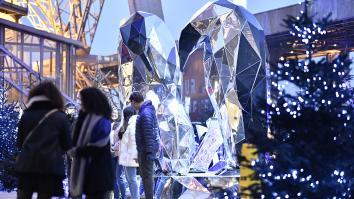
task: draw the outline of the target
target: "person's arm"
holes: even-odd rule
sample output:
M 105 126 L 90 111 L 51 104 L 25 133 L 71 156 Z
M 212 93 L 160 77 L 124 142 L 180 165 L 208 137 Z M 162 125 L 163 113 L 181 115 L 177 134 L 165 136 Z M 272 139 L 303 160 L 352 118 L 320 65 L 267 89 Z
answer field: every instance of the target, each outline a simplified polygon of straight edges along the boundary
M 80 147 L 74 147 L 67 151 L 67 154 L 71 157 L 85 156 L 83 157 L 91 156 L 98 156 L 103 153 L 105 152 L 105 151 L 104 147 L 90 146 L 82 146 Z
M 118 155 L 119 149 L 119 139 L 118 135 L 120 128 L 116 128 L 112 130 L 111 133 L 111 144 L 110 142 L 111 146 L 111 153 L 114 155 Z
M 155 158 L 155 155 L 152 153 L 154 152 L 153 148 L 154 148 L 153 144 L 155 140 L 154 135 L 154 118 L 152 114 L 150 113 L 146 113 L 139 119 L 141 120 L 142 134 L 144 142 L 144 150 L 147 154 L 147 159 L 152 160 L 156 159 Z
M 83 146 L 81 147 L 77 147 L 76 150 L 76 155 L 79 156 L 98 156 L 103 153 L 105 152 L 104 147 L 90 146 Z
M 23 118 L 24 114 L 23 114 L 20 119 L 18 125 L 17 139 L 16 141 L 17 149 L 20 150 L 22 149 L 22 147 L 24 140 L 24 129 Z
M 93 133 L 91 139 L 90 143 L 93 143 L 101 139 L 105 139 L 106 136 L 109 136 L 111 129 L 111 125 L 110 121 L 106 119 L 101 119 L 94 128 L 93 131 L 97 133 Z M 101 147 L 90 145 L 86 146 L 76 147 L 76 155 L 81 156 L 94 156 L 99 155 L 105 151 L 105 149 L 106 145 L 102 147 Z M 106 143 L 109 144 L 109 143 L 110 142 Z
M 62 123 L 60 127 L 60 137 L 59 137 L 61 145 L 64 151 L 65 151 L 69 150 L 72 146 L 71 135 L 70 137 L 71 129 L 71 125 L 69 119 L 65 116 L 67 115 L 63 115 L 62 119 Z

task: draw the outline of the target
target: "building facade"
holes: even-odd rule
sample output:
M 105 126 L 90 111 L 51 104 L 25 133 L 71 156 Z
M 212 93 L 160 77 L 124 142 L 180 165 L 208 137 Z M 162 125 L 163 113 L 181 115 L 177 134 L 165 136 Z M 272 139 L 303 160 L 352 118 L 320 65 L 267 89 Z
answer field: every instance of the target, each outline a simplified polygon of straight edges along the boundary
M 322 43 L 324 44 L 319 52 L 313 56 L 318 57 L 333 57 L 341 51 L 352 52 L 354 51 L 354 1 L 350 0 L 314 0 L 309 3 L 307 10 L 309 16 L 314 16 L 315 20 L 320 19 L 330 14 L 331 14 L 329 27 L 327 29 L 326 39 Z M 264 29 L 266 35 L 268 47 L 270 52 L 270 62 L 276 63 L 279 59 L 279 57 L 290 51 L 290 49 L 294 49 L 293 52 L 285 56 L 297 56 L 301 58 L 302 54 L 297 52 L 292 45 L 295 39 L 289 32 L 284 25 L 283 19 L 285 19 L 288 15 L 293 16 L 299 16 L 300 12 L 304 10 L 304 4 L 296 4 L 289 6 L 255 14 L 256 17 Z M 299 50 L 303 46 L 298 46 Z M 299 52 L 303 52 L 301 49 Z
M 1 72 L 0 76 L 3 87 L 7 89 L 8 97 L 10 101 L 16 101 L 25 102 L 29 90 L 36 84 L 44 80 L 50 80 L 54 82 L 60 90 L 67 102 L 75 103 L 75 78 L 76 49 L 83 47 L 79 41 L 73 40 L 54 34 L 43 31 L 24 25 L 16 23 L 16 20 L 12 21 L 11 18 L 2 17 L 0 20 L 0 53 L 1 51 L 0 62 Z M 12 5 L 7 3 L 5 8 L 0 9 L 2 16 L 17 16 L 17 9 L 27 9 L 16 5 Z M 9 7 L 13 9 L 11 11 Z

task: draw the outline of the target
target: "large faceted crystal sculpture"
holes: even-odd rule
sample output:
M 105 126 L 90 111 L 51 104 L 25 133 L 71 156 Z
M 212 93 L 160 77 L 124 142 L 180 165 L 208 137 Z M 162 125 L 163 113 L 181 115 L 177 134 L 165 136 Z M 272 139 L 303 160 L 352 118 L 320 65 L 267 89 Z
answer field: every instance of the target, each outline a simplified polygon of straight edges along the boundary
M 191 104 L 191 118 L 193 122 L 193 111 L 207 115 L 212 118 L 200 122 L 209 124 L 209 130 L 206 134 L 199 148 L 203 149 L 198 151 L 192 164 L 193 168 L 197 169 L 210 164 L 212 159 L 215 166 L 222 160 L 226 162 L 225 166 L 232 167 L 236 165 L 237 144 L 244 140 L 248 130 L 252 128 L 261 128 L 259 118 L 255 117 L 255 112 L 254 108 L 258 99 L 266 97 L 266 63 L 267 53 L 264 33 L 262 28 L 254 16 L 242 7 L 225 0 L 220 0 L 207 4 L 196 13 L 182 31 L 179 42 L 179 52 L 183 74 L 184 84 L 183 88 L 185 101 Z M 203 107 L 214 107 L 211 113 L 205 108 L 198 110 L 200 102 Z M 223 152 L 214 158 L 217 152 L 217 148 Z M 222 144 L 217 140 L 222 139 Z M 209 162 L 201 162 L 206 159 Z M 207 153 L 208 149 L 213 150 Z
M 154 106 L 156 106 L 161 138 L 163 145 L 163 163 L 167 163 L 166 168 L 170 169 L 171 173 L 185 174 L 189 172 L 191 158 L 195 150 L 194 132 L 190 121 L 180 100 L 181 78 L 182 78 L 178 54 L 176 44 L 163 21 L 155 15 L 148 13 L 139 11 L 131 16 L 120 28 L 120 35 L 118 51 L 119 57 L 119 77 L 120 89 L 123 99 L 125 105 L 132 91 L 140 91 L 148 98 L 153 101 Z

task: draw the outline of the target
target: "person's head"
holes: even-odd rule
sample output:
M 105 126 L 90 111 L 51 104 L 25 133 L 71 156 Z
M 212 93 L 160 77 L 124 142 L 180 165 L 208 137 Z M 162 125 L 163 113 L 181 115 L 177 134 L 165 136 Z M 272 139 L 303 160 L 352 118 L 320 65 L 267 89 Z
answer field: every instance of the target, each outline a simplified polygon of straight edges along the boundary
M 109 119 L 111 119 L 112 115 L 112 108 L 106 96 L 98 89 L 94 87 L 89 87 L 80 91 L 79 98 L 80 96 L 81 106 L 81 110 L 87 113 L 93 113 L 99 115 L 101 115 Z
M 129 99 L 131 103 L 131 104 L 134 108 L 135 110 L 139 110 L 144 101 L 144 99 L 143 95 L 139 92 L 134 92 L 130 95 Z
M 44 96 L 49 99 L 49 100 L 51 103 L 55 108 L 63 110 L 64 106 L 64 101 L 60 92 L 56 86 L 50 81 L 45 81 L 38 84 L 38 85 L 31 89 L 29 93 L 28 100 L 28 101 L 32 100 L 30 99 L 37 96 Z
M 135 115 L 135 111 L 133 107 L 131 106 L 126 106 L 128 107 L 124 108 L 123 113 L 123 117 L 125 122 L 128 122 L 131 116 Z

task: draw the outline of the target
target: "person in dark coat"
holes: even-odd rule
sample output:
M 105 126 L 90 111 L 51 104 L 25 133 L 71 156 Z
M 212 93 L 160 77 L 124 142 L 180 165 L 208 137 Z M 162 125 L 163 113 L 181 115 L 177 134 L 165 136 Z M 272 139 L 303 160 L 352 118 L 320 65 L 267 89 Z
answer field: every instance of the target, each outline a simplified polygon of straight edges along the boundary
M 158 153 L 160 143 L 159 138 L 158 121 L 157 123 L 156 113 L 155 109 L 150 100 L 144 101 L 143 95 L 138 92 L 133 92 L 130 98 L 131 105 L 137 110 L 139 110 L 138 117 L 136 123 L 136 141 L 138 154 L 138 158 L 140 173 L 143 183 L 145 194 L 146 199 L 152 199 L 154 194 L 154 181 L 153 177 L 154 169 L 154 163 L 157 158 L 156 154 Z
M 112 161 L 110 149 L 110 137 L 112 109 L 107 98 L 99 89 L 93 87 L 82 89 L 79 94 L 81 104 L 81 108 L 73 135 L 73 148 L 69 150 L 68 154 L 72 157 L 70 180 L 70 193 L 71 197 L 81 197 L 84 193 L 87 199 L 93 198 L 98 199 L 108 198 L 113 188 L 113 174 Z
M 17 146 L 20 152 L 17 158 L 16 164 L 16 168 L 18 175 L 18 184 L 17 199 L 31 199 L 34 192 L 38 192 L 38 198 L 43 199 L 51 198 L 53 196 L 64 196 L 63 181 L 65 177 L 64 156 L 65 152 L 71 147 L 70 132 L 70 124 L 63 110 L 63 100 L 59 91 L 52 82 L 43 82 L 38 85 L 29 92 L 27 107 L 20 119 L 18 127 Z

